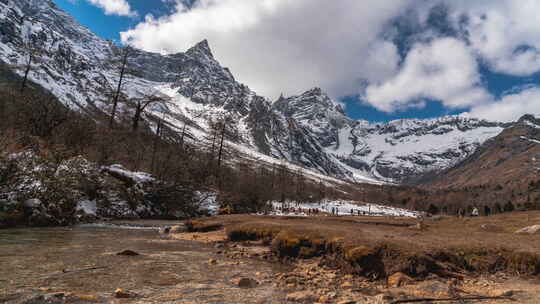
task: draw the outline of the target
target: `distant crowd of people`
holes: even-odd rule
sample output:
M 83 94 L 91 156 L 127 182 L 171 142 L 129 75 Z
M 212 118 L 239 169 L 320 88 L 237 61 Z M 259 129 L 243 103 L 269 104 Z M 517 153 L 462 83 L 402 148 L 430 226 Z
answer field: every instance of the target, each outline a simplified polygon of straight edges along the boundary
M 342 215 L 350 213 L 351 216 L 364 216 L 372 214 L 363 210 L 355 209 L 350 209 L 349 213 L 341 212 L 344 210 L 337 207 L 331 207 L 326 213 L 326 206 L 320 206 L 323 208 L 309 208 L 293 207 L 285 205 L 282 205 L 274 209 L 278 211 L 283 214 L 305 214 L 309 216 L 315 215 L 326 214 L 330 214 L 334 216 Z
M 477 217 L 481 215 L 480 212 L 480 211 L 477 207 L 473 207 L 470 213 L 470 216 L 473 217 Z M 458 217 L 463 217 L 467 216 L 467 213 L 465 209 L 461 208 L 459 208 L 457 213 Z M 490 207 L 486 206 L 484 206 L 484 213 L 482 213 L 486 216 L 490 216 L 492 213 L 492 211 Z

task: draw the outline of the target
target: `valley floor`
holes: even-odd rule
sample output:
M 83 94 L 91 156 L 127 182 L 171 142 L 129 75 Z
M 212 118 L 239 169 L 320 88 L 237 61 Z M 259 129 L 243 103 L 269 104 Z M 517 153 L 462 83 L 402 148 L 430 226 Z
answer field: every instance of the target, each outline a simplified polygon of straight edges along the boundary
M 379 217 L 290 217 L 239 215 L 212 217 L 185 223 L 160 221 L 116 222 L 110 225 L 63 228 L 40 228 L 8 229 L 0 231 L 0 302 L 13 303 L 296 303 L 407 303 L 400 300 L 423 298 L 466 298 L 482 296 L 495 297 L 478 303 L 540 303 L 540 267 L 538 235 L 520 235 L 513 233 L 518 229 L 540 223 L 540 212 L 504 214 L 490 217 L 425 219 L 421 225 L 418 219 Z M 158 227 L 178 225 L 168 234 L 158 233 Z M 116 255 L 123 250 L 132 250 L 140 254 L 136 256 Z M 470 299 L 460 303 L 477 303 Z
M 403 303 L 407 300 L 426 298 L 443 299 L 465 299 L 452 301 L 456 303 L 477 303 L 473 298 L 482 298 L 480 303 L 540 303 L 540 248 L 539 235 L 529 235 L 515 234 L 516 230 L 540 223 L 540 212 L 517 212 L 488 217 L 462 218 L 455 217 L 428 219 L 421 222 L 417 219 L 382 217 L 269 217 L 242 215 L 214 217 L 196 221 L 188 226 L 192 231 L 218 229 L 212 232 L 197 232 L 174 234 L 174 238 L 212 243 L 221 242 L 228 244 L 223 251 L 223 257 L 249 257 L 257 259 L 268 256 L 293 267 L 292 271 L 276 275 L 275 282 L 288 296 L 291 302 L 296 296 L 301 303 Z

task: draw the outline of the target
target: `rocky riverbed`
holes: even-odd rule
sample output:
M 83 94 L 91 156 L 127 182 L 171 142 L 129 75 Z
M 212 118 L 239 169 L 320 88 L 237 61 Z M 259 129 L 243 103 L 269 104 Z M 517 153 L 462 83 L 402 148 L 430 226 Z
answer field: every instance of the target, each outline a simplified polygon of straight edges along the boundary
M 165 238 L 159 235 L 157 228 L 147 223 L 143 226 L 91 226 L 67 228 L 6 229 L 0 231 L 0 303 L 232 303 L 278 303 L 285 300 L 285 295 L 270 279 L 285 269 L 281 265 L 246 259 L 226 258 L 217 254 L 214 246 L 198 242 Z M 130 250 L 140 255 L 116 255 L 124 250 Z M 243 285 L 239 286 L 243 278 Z
M 421 281 L 402 275 L 395 275 L 386 280 L 373 280 L 344 273 L 333 267 L 322 257 L 300 260 L 278 260 L 264 241 L 230 242 L 224 230 L 202 233 L 160 233 L 158 228 L 179 223 L 162 221 L 140 221 L 136 222 L 121 222 L 65 228 L 40 228 L 8 229 L 0 231 L 0 302 L 33 304 L 50 303 L 345 303 L 389 304 L 406 299 L 431 298 L 490 296 L 503 296 L 509 299 L 486 300 L 479 303 L 539 303 L 538 281 L 520 279 L 500 274 L 496 276 L 471 276 L 458 281 L 433 276 Z
M 345 273 L 337 268 L 329 266 L 332 262 L 326 257 L 318 257 L 309 259 L 287 260 L 278 260 L 272 253 L 267 243 L 259 241 L 228 242 L 224 229 L 205 233 L 175 233 L 170 236 L 178 240 L 188 240 L 215 245 L 218 256 L 214 262 L 217 266 L 223 261 L 231 259 L 238 261 L 247 259 L 262 262 L 284 263 L 288 267 L 276 273 L 257 273 L 256 279 L 263 279 L 271 283 L 284 297 L 285 301 L 269 302 L 267 303 L 311 303 L 364 304 L 421 303 L 437 303 L 437 301 L 417 301 L 421 299 L 462 299 L 453 301 L 443 301 L 453 303 L 468 303 L 507 304 L 512 303 L 535 304 L 540 303 L 539 278 L 520 278 L 502 273 L 491 275 L 477 275 L 471 274 L 460 279 L 439 277 L 435 275 L 421 280 L 415 279 L 401 273 L 394 274 L 386 280 L 374 280 Z

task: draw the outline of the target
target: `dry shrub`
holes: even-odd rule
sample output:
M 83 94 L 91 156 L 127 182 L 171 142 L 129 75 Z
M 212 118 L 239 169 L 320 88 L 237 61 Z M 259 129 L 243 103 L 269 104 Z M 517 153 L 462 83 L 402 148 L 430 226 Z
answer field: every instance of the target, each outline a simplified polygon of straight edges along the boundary
M 223 226 L 220 222 L 206 221 L 192 220 L 185 223 L 188 232 L 207 232 L 219 230 L 223 228 Z
M 285 260 L 291 258 L 308 258 L 318 256 L 323 256 L 323 263 L 346 272 L 372 279 L 384 279 L 397 272 L 401 272 L 415 278 L 424 278 L 434 274 L 443 277 L 461 278 L 464 274 L 472 272 L 481 273 L 507 272 L 520 275 L 536 275 L 540 273 L 540 256 L 533 253 L 527 253 L 506 249 L 466 248 L 447 247 L 430 250 L 426 250 L 404 246 L 386 241 L 373 242 L 368 239 L 352 237 L 348 234 L 336 231 L 315 219 L 284 218 L 270 217 L 223 216 L 202 220 L 205 222 L 220 223 L 225 226 L 230 241 L 247 241 L 262 240 L 270 244 L 273 252 L 280 258 Z
M 322 255 L 326 252 L 326 240 L 322 236 L 312 232 L 301 232 L 284 230 L 277 234 L 274 238 L 271 245 L 273 251 L 280 257 L 288 257 L 309 258 Z
M 274 238 L 283 228 L 279 225 L 261 225 L 249 223 L 234 225 L 227 228 L 227 233 L 229 240 L 234 241 L 249 241 L 262 240 L 267 243 L 270 243 Z
M 502 248 L 495 249 L 475 248 L 455 248 L 449 251 L 456 254 L 449 254 L 453 263 L 462 268 L 471 271 L 486 273 L 495 273 L 501 271 L 509 272 L 515 275 L 536 275 L 540 274 L 540 255 L 526 252 L 514 251 Z

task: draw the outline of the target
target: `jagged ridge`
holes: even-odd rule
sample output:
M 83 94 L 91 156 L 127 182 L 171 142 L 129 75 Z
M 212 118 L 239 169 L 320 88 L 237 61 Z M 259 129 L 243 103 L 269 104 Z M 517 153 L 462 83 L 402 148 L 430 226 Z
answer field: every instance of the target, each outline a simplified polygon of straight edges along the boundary
M 228 140 L 241 150 L 268 155 L 276 159 L 283 159 L 334 177 L 356 181 L 403 181 L 427 172 L 448 168 L 472 154 L 480 144 L 503 131 L 503 124 L 453 116 L 430 120 L 399 120 L 384 124 L 375 124 L 349 119 L 341 106 L 332 100 L 318 87 L 297 96 L 283 97 L 274 102 L 258 95 L 246 86 L 237 82 L 230 71 L 220 65 L 213 55 L 208 42 L 204 40 L 184 53 L 164 55 L 136 50 L 129 58 L 130 74 L 123 89 L 127 99 L 150 94 L 159 94 L 169 99 L 165 105 L 154 105 L 148 112 L 146 118 L 156 115 L 163 116 L 172 128 L 181 129 L 187 122 L 195 137 L 203 137 L 215 121 L 226 118 L 230 121 Z M 24 50 L 27 45 L 40 50 L 40 60 L 29 75 L 31 79 L 49 90 L 65 103 L 88 113 L 99 111 L 108 113 L 110 104 L 107 92 L 112 92 L 118 81 L 119 60 L 122 50 L 111 42 L 99 38 L 49 1 L 25 0 L 0 0 L 0 60 L 14 67 L 23 65 L 26 59 Z M 127 115 L 133 110 L 124 102 L 120 110 Z

